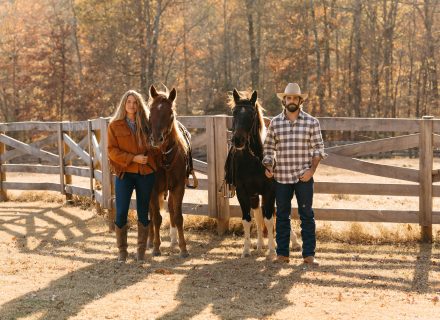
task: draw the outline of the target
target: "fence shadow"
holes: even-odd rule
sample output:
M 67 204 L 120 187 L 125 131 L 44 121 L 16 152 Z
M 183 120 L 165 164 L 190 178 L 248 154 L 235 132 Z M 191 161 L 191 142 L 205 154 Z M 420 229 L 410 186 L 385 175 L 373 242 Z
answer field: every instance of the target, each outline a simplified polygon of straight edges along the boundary
M 106 232 L 104 223 L 95 227 L 102 219 L 96 221 L 89 217 L 82 218 L 70 213 L 64 207 L 40 208 L 29 204 L 6 209 L 0 207 L 0 233 L 13 240 L 20 253 L 59 258 L 81 264 L 86 264 L 50 282 L 43 288 L 26 293 L 3 304 L 0 313 L 0 319 L 12 319 L 32 315 L 46 319 L 60 319 L 76 315 L 87 305 L 110 294 L 120 291 L 148 279 L 159 270 L 166 268 L 181 279 L 175 289 L 176 307 L 161 315 L 158 319 L 176 319 L 189 318 L 203 313 L 207 308 L 221 318 L 262 318 L 295 305 L 294 295 L 305 287 L 377 289 L 401 292 L 430 293 L 440 288 L 438 277 L 430 277 L 432 270 L 432 257 L 438 256 L 438 250 L 429 245 L 421 244 L 408 250 L 388 252 L 388 247 L 375 246 L 375 251 L 362 247 L 358 250 L 344 244 L 320 243 L 317 251 L 323 266 L 316 268 L 309 268 L 302 265 L 298 253 L 294 253 L 290 264 L 280 266 L 254 253 L 250 258 L 239 258 L 242 245 L 241 237 L 234 239 L 215 236 L 206 232 L 189 234 L 188 243 L 191 255 L 189 259 L 180 259 L 165 248 L 165 255 L 159 259 L 150 259 L 144 264 L 134 263 L 132 255 L 126 265 L 115 262 L 114 235 Z M 130 231 L 130 251 L 134 252 L 135 234 Z M 29 239 L 38 239 L 38 244 L 30 246 Z M 145 291 L 151 290 L 149 281 L 145 281 Z M 143 299 L 154 299 L 154 295 L 146 295 Z M 403 278 L 402 274 L 412 274 L 412 277 Z M 66 240 L 59 240 L 61 234 Z

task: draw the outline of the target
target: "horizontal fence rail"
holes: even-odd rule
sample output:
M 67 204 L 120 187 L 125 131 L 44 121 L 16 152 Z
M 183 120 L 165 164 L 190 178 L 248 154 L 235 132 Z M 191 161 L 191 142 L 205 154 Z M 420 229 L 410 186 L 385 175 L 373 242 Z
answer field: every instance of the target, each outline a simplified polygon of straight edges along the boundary
M 433 170 L 433 150 L 440 147 L 440 120 L 434 120 L 431 116 L 420 119 L 395 119 L 341 118 L 321 117 L 320 121 L 322 132 L 385 132 L 394 136 L 389 137 L 329 147 L 325 151 L 330 155 L 321 162 L 328 166 L 391 179 L 402 180 L 406 183 L 354 183 L 321 181 L 315 183 L 315 193 L 330 194 L 347 194 L 389 196 L 410 196 L 419 198 L 419 211 L 367 209 L 342 209 L 316 208 L 316 220 L 377 222 L 419 223 L 425 240 L 432 241 L 432 224 L 440 224 L 440 212 L 433 211 L 433 197 L 440 197 L 440 186 L 432 184 L 440 180 L 440 170 Z M 72 122 L 21 122 L 0 124 L 0 199 L 6 199 L 6 190 L 44 190 L 62 192 L 68 201 L 75 195 L 90 197 L 95 200 L 99 209 L 109 210 L 109 226 L 113 225 L 115 204 L 113 183 L 114 177 L 110 171 L 107 152 L 107 134 L 108 118 L 101 118 L 86 121 Z M 224 177 L 224 164 L 227 156 L 229 131 L 232 125 L 232 117 L 221 115 L 215 116 L 187 116 L 179 117 L 179 121 L 191 131 L 197 132 L 192 138 L 192 147 L 206 150 L 207 162 L 194 158 L 194 169 L 207 177 L 199 177 L 199 189 L 208 193 L 206 203 L 183 202 L 184 213 L 212 217 L 218 219 L 218 230 L 220 234 L 228 229 L 230 217 L 241 217 L 240 206 L 231 204 L 219 191 Z M 406 150 L 418 148 L 419 160 L 419 169 L 406 168 L 374 163 L 358 158 L 386 152 Z M 60 176 L 57 182 L 7 182 L 7 173 L 18 173 L 40 173 Z M 75 185 L 72 181 L 72 177 L 80 177 L 89 181 L 86 185 Z M 134 209 L 136 205 L 133 199 L 130 207 Z M 33 136 L 37 137 L 32 141 L 26 141 Z M 20 132 L 26 139 L 20 139 Z M 266 125 L 271 120 L 266 118 Z M 296 215 L 295 208 L 292 215 Z

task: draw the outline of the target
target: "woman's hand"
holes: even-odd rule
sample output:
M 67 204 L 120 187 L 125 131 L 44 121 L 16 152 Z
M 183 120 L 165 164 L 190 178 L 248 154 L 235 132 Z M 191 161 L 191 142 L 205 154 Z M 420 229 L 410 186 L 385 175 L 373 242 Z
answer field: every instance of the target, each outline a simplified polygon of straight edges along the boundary
M 140 154 L 136 155 L 133 159 L 133 162 L 140 164 L 146 164 L 148 161 L 148 156 L 146 156 L 142 154 Z

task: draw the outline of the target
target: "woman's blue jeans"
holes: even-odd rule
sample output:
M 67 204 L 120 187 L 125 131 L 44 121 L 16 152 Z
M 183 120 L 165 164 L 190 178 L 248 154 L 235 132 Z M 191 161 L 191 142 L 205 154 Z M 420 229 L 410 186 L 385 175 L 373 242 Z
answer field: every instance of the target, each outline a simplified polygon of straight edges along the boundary
M 302 257 L 315 256 L 316 240 L 316 226 L 314 216 L 314 212 L 312 208 L 313 200 L 313 177 L 308 182 L 299 182 L 292 184 L 283 184 L 276 181 L 276 204 L 277 208 L 276 229 L 277 255 L 289 256 L 289 247 L 291 226 L 290 222 L 291 208 L 291 201 L 295 193 L 296 196 L 299 216 L 301 221 L 301 234 L 303 243 L 302 250 Z
M 116 206 L 116 219 L 115 223 L 120 229 L 127 224 L 128 212 L 133 191 L 136 190 L 136 200 L 138 221 L 147 226 L 149 222 L 148 213 L 151 192 L 153 188 L 155 179 L 155 174 L 153 173 L 147 175 L 125 172 L 122 179 L 116 177 L 115 184 Z

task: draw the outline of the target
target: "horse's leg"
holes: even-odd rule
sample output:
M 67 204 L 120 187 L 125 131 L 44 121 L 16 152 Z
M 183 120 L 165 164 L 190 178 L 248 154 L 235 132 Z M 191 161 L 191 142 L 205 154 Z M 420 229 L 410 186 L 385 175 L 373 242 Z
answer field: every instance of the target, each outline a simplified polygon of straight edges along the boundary
M 274 195 L 270 194 L 268 195 L 263 195 L 262 205 L 264 218 L 264 223 L 267 229 L 268 243 L 269 256 L 274 256 L 275 254 L 274 228 L 274 209 L 275 211 L 274 205 L 275 199 Z
M 299 242 L 298 241 L 296 234 L 294 231 L 294 223 L 295 225 L 294 219 L 291 219 L 291 231 L 290 235 L 291 243 L 291 250 L 294 251 L 299 251 L 301 250 L 301 246 Z
M 242 257 L 246 257 L 250 256 L 250 249 L 251 245 L 250 234 L 251 225 L 250 206 L 250 202 L 245 192 L 242 191 L 241 188 L 237 188 L 237 197 L 239 201 L 242 212 L 242 221 L 244 232 L 244 245 L 243 250 Z
M 177 186 L 174 190 L 170 192 L 170 198 L 172 198 L 173 208 L 174 213 L 173 215 L 175 224 L 177 228 L 178 234 L 178 242 L 180 250 L 180 257 L 184 258 L 189 256 L 186 246 L 186 242 L 184 237 L 183 224 L 182 204 L 185 191 L 185 184 Z
M 155 234 L 154 229 L 154 225 L 156 218 L 157 213 L 159 209 L 159 200 L 158 185 L 155 185 L 153 189 L 150 197 L 149 210 L 150 221 L 149 226 L 149 230 L 147 244 L 147 249 L 152 249 L 153 247 L 154 240 Z
M 170 195 L 168 199 L 168 207 L 170 219 L 170 247 L 172 248 L 176 246 L 178 242 L 177 241 L 177 230 L 175 221 L 174 216 L 175 216 L 174 209 L 174 202 L 173 204 L 174 199 L 175 198 Z
M 257 230 L 257 251 L 262 251 L 262 250 L 264 246 L 263 233 L 264 223 L 263 218 L 262 209 L 263 208 L 259 207 L 255 209 L 252 209 L 254 217 L 256 222 Z
M 257 251 L 262 251 L 264 244 L 263 235 L 264 223 L 263 218 L 262 209 L 259 204 L 259 197 L 258 195 L 254 195 L 251 199 L 251 206 L 254 218 L 255 218 L 257 229 Z
M 154 228 L 153 223 L 154 225 L 154 219 L 152 214 L 151 216 L 151 220 L 149 226 L 148 225 L 149 230 L 147 242 L 147 249 L 151 249 L 153 248 L 154 236 Z M 150 213 L 151 211 L 152 210 L 150 206 Z
M 150 206 L 152 209 L 151 211 L 153 219 L 152 222 L 154 230 L 153 248 L 152 255 L 155 256 L 159 256 L 161 255 L 160 246 L 161 243 L 160 238 L 160 228 L 162 220 L 161 213 L 160 214 L 161 209 L 163 206 L 163 193 L 160 193 L 156 195 L 158 196 L 153 197 L 150 201 Z

